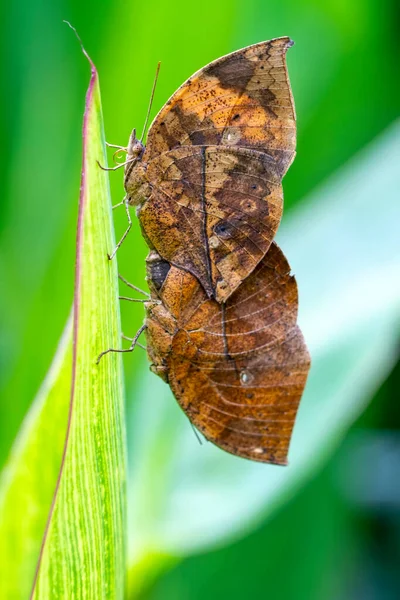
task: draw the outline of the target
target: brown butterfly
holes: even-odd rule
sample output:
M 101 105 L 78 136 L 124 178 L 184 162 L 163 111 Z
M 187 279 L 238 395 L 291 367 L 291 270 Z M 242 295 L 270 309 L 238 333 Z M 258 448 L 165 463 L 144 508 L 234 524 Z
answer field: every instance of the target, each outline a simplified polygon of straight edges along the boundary
M 138 206 L 137 212 L 145 238 L 164 260 L 194 275 L 201 283 L 209 298 L 214 298 L 220 303 L 225 302 L 264 257 L 270 246 L 281 219 L 283 198 L 281 181 L 295 155 L 296 132 L 295 113 L 285 60 L 286 49 L 293 43 L 287 36 L 253 45 L 218 59 L 196 73 L 179 88 L 157 115 L 148 131 L 146 148 L 137 138 L 134 131 L 130 139 L 125 170 L 125 187 L 129 204 Z
M 253 460 L 283 465 L 287 464 L 287 453 L 298 406 L 306 381 L 310 363 L 309 355 L 301 332 L 296 322 L 298 306 L 297 285 L 286 260 L 278 246 L 273 242 L 268 252 L 249 276 L 223 305 L 209 298 L 197 279 L 188 272 L 170 265 L 154 251 L 150 252 L 147 262 L 147 275 L 152 299 L 146 303 L 146 326 L 147 347 L 153 370 L 169 384 L 178 402 L 195 427 L 209 440 L 230 453 Z

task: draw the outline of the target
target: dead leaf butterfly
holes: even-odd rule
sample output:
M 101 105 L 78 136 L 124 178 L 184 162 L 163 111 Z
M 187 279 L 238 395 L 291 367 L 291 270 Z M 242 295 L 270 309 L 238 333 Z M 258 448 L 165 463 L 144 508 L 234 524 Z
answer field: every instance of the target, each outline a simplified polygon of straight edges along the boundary
M 287 36 L 253 45 L 218 59 L 197 72 L 180 87 L 160 111 L 149 128 L 146 147 L 137 139 L 134 131 L 130 139 L 125 167 L 125 187 L 129 204 L 137 205 L 137 212 L 145 238 L 164 260 L 194 275 L 201 283 L 209 298 L 214 298 L 220 303 L 225 302 L 264 257 L 270 246 L 280 222 L 283 202 L 282 179 L 295 155 L 296 133 L 295 112 L 285 60 L 286 51 L 293 43 Z
M 152 364 L 151 369 L 169 384 L 178 402 L 192 423 L 209 440 L 227 452 L 256 461 L 285 465 L 292 431 L 300 399 L 305 385 L 310 364 L 310 358 L 301 332 L 297 324 L 298 299 L 296 282 L 280 249 L 274 242 L 268 252 L 249 276 L 223 305 L 209 298 L 197 279 L 190 273 L 171 265 L 154 251 L 150 252 L 147 262 L 147 275 L 152 299 L 146 303 L 146 331 L 148 353 Z

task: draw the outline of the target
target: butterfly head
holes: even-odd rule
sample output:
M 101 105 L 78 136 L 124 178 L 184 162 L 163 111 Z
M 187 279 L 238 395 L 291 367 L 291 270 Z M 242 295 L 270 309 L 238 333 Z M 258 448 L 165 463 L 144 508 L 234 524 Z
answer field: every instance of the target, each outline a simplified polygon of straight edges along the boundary
M 124 185 L 131 205 L 139 206 L 145 202 L 151 193 L 151 189 L 146 177 L 146 166 L 142 160 L 144 150 L 144 146 L 140 140 L 136 138 L 136 130 L 134 129 L 130 137 L 127 150 L 127 159 L 125 169 Z
M 129 139 L 128 148 L 127 159 L 130 160 L 135 161 L 135 159 L 140 160 L 143 154 L 145 148 L 141 140 L 137 139 L 136 134 L 136 129 L 133 129 Z

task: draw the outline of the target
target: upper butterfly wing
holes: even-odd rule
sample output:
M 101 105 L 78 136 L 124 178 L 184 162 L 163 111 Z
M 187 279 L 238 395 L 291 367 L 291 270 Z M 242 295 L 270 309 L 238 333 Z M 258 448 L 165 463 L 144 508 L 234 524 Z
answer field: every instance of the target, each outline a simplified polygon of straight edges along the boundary
M 282 215 L 282 186 L 275 162 L 265 153 L 243 148 L 230 148 L 222 146 L 186 146 L 162 154 L 149 163 L 147 171 L 149 177 L 155 184 L 151 197 L 137 211 L 143 230 L 160 255 L 169 262 L 190 272 L 198 278 L 208 295 L 216 298 L 218 302 L 224 302 L 256 266 L 267 251 L 276 233 Z
M 252 271 L 267 251 L 278 227 L 282 211 L 282 193 L 281 180 L 294 156 L 295 142 L 295 115 L 285 61 L 286 50 L 293 43 L 287 38 L 280 38 L 243 49 L 211 63 L 182 85 L 156 117 L 149 131 L 146 147 L 142 159 L 152 194 L 138 212 L 144 234 L 164 259 L 194 274 L 202 284 L 209 296 L 223 303 Z
M 255 149 L 266 152 L 275 159 L 281 178 L 293 160 L 296 142 L 295 112 L 285 59 L 286 51 L 293 43 L 287 36 L 250 46 L 225 56 L 211 63 L 196 73 L 182 85 L 161 110 L 154 120 L 149 130 L 143 160 L 148 162 L 161 153 L 185 145 L 223 145 Z
M 310 364 L 310 358 L 301 332 L 297 325 L 297 287 L 286 260 L 277 246 L 273 244 L 267 255 L 249 277 L 223 306 L 207 298 L 201 288 L 190 275 L 174 268 L 170 270 L 161 290 L 162 306 L 156 306 L 159 316 L 164 311 L 173 316 L 174 325 L 170 328 L 168 345 L 163 348 L 159 345 L 159 338 L 156 334 L 161 319 L 149 319 L 149 345 L 158 344 L 158 355 L 172 389 L 179 403 L 195 426 L 211 441 L 230 453 L 254 460 L 277 464 L 286 464 L 291 435 L 300 399 L 305 385 Z M 188 299 L 182 302 L 183 289 L 187 289 Z

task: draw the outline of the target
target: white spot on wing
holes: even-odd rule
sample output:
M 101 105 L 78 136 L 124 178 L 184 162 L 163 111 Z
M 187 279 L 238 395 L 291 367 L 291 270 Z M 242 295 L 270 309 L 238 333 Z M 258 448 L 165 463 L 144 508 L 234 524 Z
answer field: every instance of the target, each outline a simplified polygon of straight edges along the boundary
M 249 374 L 245 371 L 242 371 L 240 374 L 240 382 L 245 385 L 246 384 L 249 382 L 250 378 Z

